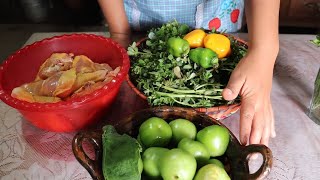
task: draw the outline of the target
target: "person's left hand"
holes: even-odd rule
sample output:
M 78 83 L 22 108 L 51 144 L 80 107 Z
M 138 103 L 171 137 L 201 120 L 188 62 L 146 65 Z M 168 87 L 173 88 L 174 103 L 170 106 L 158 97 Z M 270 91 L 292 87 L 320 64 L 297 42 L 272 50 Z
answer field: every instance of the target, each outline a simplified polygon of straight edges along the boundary
M 243 145 L 247 144 L 249 139 L 249 144 L 263 144 L 268 145 L 269 139 L 271 137 L 275 137 L 274 117 L 270 97 L 272 85 L 273 67 L 277 55 L 277 51 L 273 53 L 266 53 L 266 51 L 253 50 L 249 51 L 245 57 L 241 60 L 232 73 L 227 86 L 223 91 L 223 97 L 227 100 L 234 100 L 239 94 L 241 97 L 240 120 L 240 140 Z

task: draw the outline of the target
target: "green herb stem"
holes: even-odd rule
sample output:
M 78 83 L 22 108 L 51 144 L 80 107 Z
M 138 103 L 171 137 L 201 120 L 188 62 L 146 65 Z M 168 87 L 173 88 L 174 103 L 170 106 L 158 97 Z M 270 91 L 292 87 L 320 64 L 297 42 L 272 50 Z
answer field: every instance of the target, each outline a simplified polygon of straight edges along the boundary
M 185 90 L 177 89 L 166 86 L 162 86 L 162 88 L 167 90 L 170 91 L 178 93 L 187 94 L 205 94 L 217 92 L 222 92 L 223 89 L 211 89 L 213 90 L 209 89 L 211 90 L 206 89 L 194 90 Z
M 195 89 L 197 90 L 203 87 L 208 86 L 222 86 L 219 84 L 204 84 L 197 86 Z M 217 89 L 215 90 L 220 91 L 221 90 L 222 92 L 223 89 Z
M 212 96 L 204 95 L 188 94 L 179 94 L 167 93 L 156 91 L 154 92 L 159 95 L 164 96 L 175 98 L 202 98 L 213 99 L 222 100 L 222 96 Z
M 137 51 L 136 54 L 148 55 L 152 56 L 153 54 L 149 52 L 145 52 Z
M 182 102 L 177 100 L 176 99 L 171 97 L 176 103 L 186 106 L 193 107 L 198 107 L 198 105 L 194 105 L 187 103 Z

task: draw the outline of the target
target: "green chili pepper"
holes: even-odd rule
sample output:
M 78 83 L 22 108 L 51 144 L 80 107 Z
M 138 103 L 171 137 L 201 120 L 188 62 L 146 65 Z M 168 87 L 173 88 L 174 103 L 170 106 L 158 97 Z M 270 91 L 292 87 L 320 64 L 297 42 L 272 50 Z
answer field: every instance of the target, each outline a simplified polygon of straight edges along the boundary
M 201 67 L 206 68 L 214 67 L 214 65 L 218 64 L 218 56 L 215 52 L 210 49 L 206 48 L 196 48 L 191 50 L 190 49 L 189 58 L 189 59 L 198 64 L 200 64 Z
M 189 53 L 189 59 L 198 64 L 199 64 L 199 59 L 200 61 L 199 53 L 200 55 L 203 48 L 194 48 L 196 49 L 191 49 Z
M 174 57 L 178 57 L 185 56 L 188 54 L 190 49 L 188 41 L 185 40 L 181 38 L 177 37 L 172 37 L 168 39 L 167 44 L 168 52 L 174 56 Z

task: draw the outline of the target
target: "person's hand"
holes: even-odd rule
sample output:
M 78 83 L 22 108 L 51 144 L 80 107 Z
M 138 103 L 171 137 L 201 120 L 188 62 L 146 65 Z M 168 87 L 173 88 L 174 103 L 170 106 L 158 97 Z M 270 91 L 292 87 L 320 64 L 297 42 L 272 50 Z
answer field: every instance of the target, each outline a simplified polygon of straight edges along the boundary
M 240 120 L 240 140 L 243 145 L 250 144 L 264 144 L 268 146 L 269 138 L 276 136 L 274 124 L 274 117 L 270 97 L 272 85 L 273 67 L 277 55 L 277 51 L 269 54 L 265 51 L 253 50 L 249 51 L 246 56 L 241 60 L 232 73 L 227 86 L 223 91 L 223 97 L 227 100 L 234 100 L 239 94 L 241 97 Z
M 130 34 L 116 33 L 110 33 L 110 38 L 111 38 L 117 42 L 123 47 L 126 49 L 129 45 L 131 42 L 131 38 Z

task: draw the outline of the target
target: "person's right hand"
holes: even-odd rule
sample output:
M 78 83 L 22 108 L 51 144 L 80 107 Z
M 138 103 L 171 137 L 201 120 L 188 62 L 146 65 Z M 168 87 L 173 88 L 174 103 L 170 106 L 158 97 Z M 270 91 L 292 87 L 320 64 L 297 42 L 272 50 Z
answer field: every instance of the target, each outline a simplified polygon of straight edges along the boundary
M 118 43 L 123 47 L 126 49 L 129 45 L 131 42 L 131 36 L 129 34 L 117 33 L 110 33 L 110 37 Z
M 239 133 L 240 140 L 243 145 L 252 144 L 263 144 L 268 146 L 269 138 L 276 136 L 274 121 L 274 116 L 272 108 L 270 95 L 271 95 L 273 71 L 274 63 L 278 53 L 278 48 L 266 48 L 262 50 L 250 49 L 245 57 L 242 58 L 232 73 L 227 86 L 222 92 L 223 96 L 226 100 L 234 100 L 239 94 L 241 97 L 240 120 L 240 135 Z M 273 47 L 277 47 L 276 43 Z

